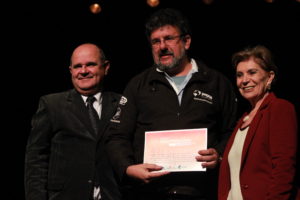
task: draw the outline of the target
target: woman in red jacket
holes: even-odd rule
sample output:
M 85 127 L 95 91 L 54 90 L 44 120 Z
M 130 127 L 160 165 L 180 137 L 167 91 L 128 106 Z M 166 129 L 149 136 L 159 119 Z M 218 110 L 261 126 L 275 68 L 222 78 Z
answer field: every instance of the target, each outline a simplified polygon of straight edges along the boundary
M 295 172 L 297 141 L 297 124 L 296 113 L 293 105 L 289 102 L 285 100 L 277 98 L 270 90 L 276 74 L 277 69 L 272 59 L 271 52 L 263 46 L 257 46 L 253 48 L 248 48 L 233 55 L 233 64 L 236 70 L 236 83 L 240 93 L 251 105 L 250 109 L 241 117 L 228 143 L 224 153 L 220 168 L 219 187 L 218 195 L 220 200 L 286 200 L 291 198 L 293 183 Z

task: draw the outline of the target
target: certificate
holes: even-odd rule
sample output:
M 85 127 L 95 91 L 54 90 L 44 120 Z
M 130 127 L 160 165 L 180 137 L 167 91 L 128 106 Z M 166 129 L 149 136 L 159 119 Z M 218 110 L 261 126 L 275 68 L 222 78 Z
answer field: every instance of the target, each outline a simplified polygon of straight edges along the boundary
M 195 158 L 198 154 L 199 150 L 207 149 L 207 128 L 202 128 L 200 129 L 183 129 L 177 130 L 155 131 L 146 131 L 145 134 L 144 161 L 144 163 L 156 164 L 163 167 L 162 171 L 178 172 L 181 171 L 206 171 L 206 168 L 203 168 L 201 164 L 203 162 L 198 162 Z

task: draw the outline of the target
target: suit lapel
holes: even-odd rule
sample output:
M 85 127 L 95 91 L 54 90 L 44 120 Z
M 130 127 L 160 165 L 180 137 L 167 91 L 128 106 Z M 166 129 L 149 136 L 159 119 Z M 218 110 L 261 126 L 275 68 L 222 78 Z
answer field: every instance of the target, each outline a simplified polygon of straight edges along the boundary
M 257 127 L 258 128 L 260 121 L 262 117 L 262 115 L 261 111 L 258 111 L 249 128 L 245 141 L 242 153 L 241 168 L 243 167 L 245 161 L 247 156 L 248 150 L 252 142 L 256 132 Z
M 83 131 L 84 133 L 88 133 L 88 135 L 87 136 L 92 138 L 96 140 L 101 140 L 105 134 L 105 130 L 112 116 L 113 115 L 118 104 L 119 99 L 115 96 L 108 92 L 103 92 L 102 97 L 102 103 L 101 120 L 99 120 L 99 131 L 97 135 L 95 134 L 93 128 L 92 130 L 91 122 L 89 119 L 88 112 L 86 108 L 85 104 L 81 96 L 77 91 L 73 89 L 73 90 L 70 91 L 68 98 L 68 106 L 70 110 L 86 128 L 87 131 Z
M 246 159 L 248 151 L 255 135 L 257 129 L 260 123 L 263 116 L 263 111 L 268 105 L 273 98 L 275 98 L 274 94 L 272 93 L 270 93 L 265 99 L 263 103 L 262 103 L 253 120 L 251 124 L 250 125 L 246 138 L 243 149 L 242 155 L 241 168 L 242 168 Z
M 118 101 L 111 93 L 105 92 L 103 94 L 102 104 L 101 119 L 99 125 L 99 131 L 97 139 L 100 140 L 104 136 L 105 132 L 105 130 L 111 118 L 115 111 L 115 109 L 118 103 Z
M 91 123 L 89 119 L 88 113 L 84 102 L 80 94 L 73 89 L 73 90 L 70 91 L 70 94 L 68 99 L 69 103 L 70 111 L 78 118 L 81 123 L 83 123 L 87 130 L 88 131 L 83 131 L 84 133 L 88 132 L 88 136 L 93 138 L 94 140 L 95 138 L 95 134 L 92 128 Z M 74 123 L 76 123 L 75 121 Z

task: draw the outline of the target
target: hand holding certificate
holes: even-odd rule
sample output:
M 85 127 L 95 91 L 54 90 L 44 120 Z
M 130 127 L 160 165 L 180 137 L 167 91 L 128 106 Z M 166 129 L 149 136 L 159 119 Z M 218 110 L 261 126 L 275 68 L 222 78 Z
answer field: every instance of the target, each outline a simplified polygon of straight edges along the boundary
M 207 149 L 207 128 L 202 128 L 200 129 L 184 129 L 178 130 L 156 131 L 146 131 L 145 136 L 144 163 L 150 163 L 159 165 L 164 167 L 161 171 L 204 171 L 207 169 L 202 167 L 201 162 L 196 161 L 195 157 L 198 155 L 198 151 L 202 149 Z

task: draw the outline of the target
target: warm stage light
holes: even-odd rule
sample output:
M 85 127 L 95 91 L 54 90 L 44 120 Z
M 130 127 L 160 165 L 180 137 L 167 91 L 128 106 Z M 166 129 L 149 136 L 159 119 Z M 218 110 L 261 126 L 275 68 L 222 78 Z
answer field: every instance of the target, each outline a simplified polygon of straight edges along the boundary
M 97 14 L 101 12 L 101 6 L 97 3 L 93 3 L 95 4 L 90 5 L 90 10 L 93 14 Z
M 155 7 L 159 5 L 160 1 L 158 0 L 147 0 L 147 4 L 152 7 Z
M 213 3 L 213 0 L 202 0 L 204 4 L 209 5 Z

